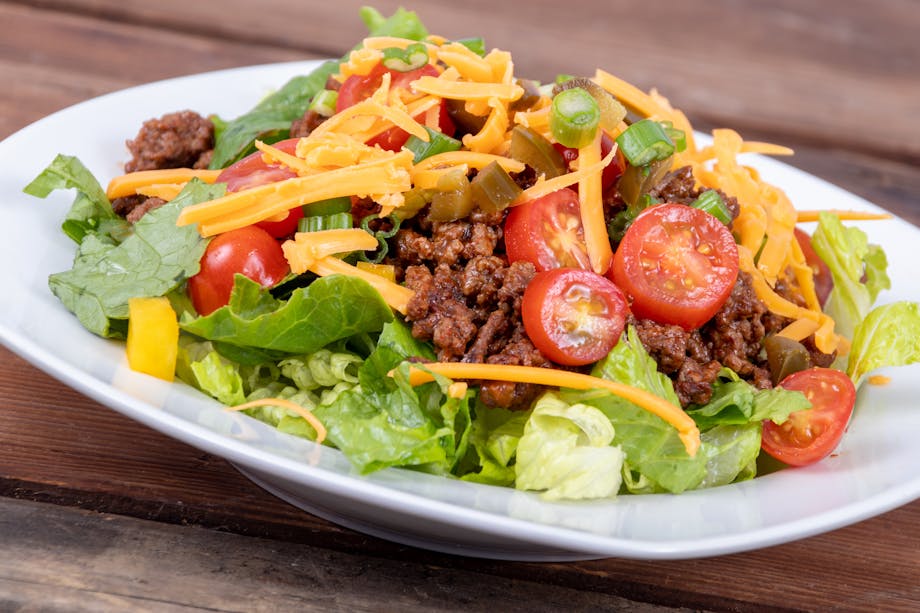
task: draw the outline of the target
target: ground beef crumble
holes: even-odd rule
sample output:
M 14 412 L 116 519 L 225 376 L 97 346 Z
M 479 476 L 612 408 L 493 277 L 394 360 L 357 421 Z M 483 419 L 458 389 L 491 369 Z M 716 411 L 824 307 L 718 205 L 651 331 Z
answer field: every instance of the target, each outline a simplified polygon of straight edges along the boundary
M 428 223 L 423 215 L 398 231 L 393 239 L 391 263 L 395 265 L 401 280 L 415 293 L 408 306 L 406 318 L 411 325 L 413 337 L 433 343 L 439 361 L 547 366 L 551 365 L 532 344 L 524 331 L 520 313 L 523 291 L 536 273 L 533 265 L 526 262 L 508 263 L 505 257 L 500 254 L 503 214 L 480 213 L 473 214 L 468 220 Z M 480 382 L 480 399 L 488 405 L 510 408 L 526 408 L 541 390 L 538 386 L 500 382 Z
M 205 169 L 210 164 L 214 145 L 214 126 L 212 121 L 192 111 L 180 111 L 145 121 L 134 139 L 126 141 L 126 145 L 133 157 L 123 166 L 126 173 L 148 170 L 176 168 L 188 168 Z M 131 223 L 135 223 L 148 212 L 163 205 L 165 201 L 159 198 L 148 198 L 142 195 L 133 195 L 114 199 L 112 205 L 114 211 Z
M 172 113 L 145 121 L 135 139 L 125 142 L 133 157 L 125 165 L 125 172 L 171 168 L 207 168 L 210 161 L 214 144 L 214 125 L 210 120 L 192 111 L 187 110 Z

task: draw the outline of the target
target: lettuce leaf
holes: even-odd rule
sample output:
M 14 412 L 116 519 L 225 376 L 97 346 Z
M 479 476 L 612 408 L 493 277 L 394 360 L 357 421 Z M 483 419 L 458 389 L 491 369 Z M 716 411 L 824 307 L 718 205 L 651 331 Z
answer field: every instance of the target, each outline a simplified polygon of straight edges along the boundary
M 127 330 L 128 299 L 134 297 L 152 297 L 166 295 L 199 271 L 199 262 L 207 244 L 194 226 L 176 227 L 176 219 L 184 206 L 220 197 L 224 192 L 224 185 L 208 185 L 193 179 L 173 201 L 146 214 L 135 226 L 134 233 L 118 245 L 106 242 L 94 234 L 86 234 L 79 247 L 71 270 L 53 274 L 49 278 L 49 288 L 89 331 L 102 336 L 124 338 Z
M 761 450 L 762 427 L 759 421 L 744 424 L 730 425 L 718 425 L 704 432 L 701 436 L 707 458 L 705 475 L 702 481 L 698 484 L 697 489 L 719 486 L 753 478 L 757 471 L 756 462 Z
M 420 41 L 428 37 L 428 31 L 415 12 L 406 10 L 400 7 L 391 17 L 385 18 L 376 8 L 365 6 L 360 9 L 359 15 L 367 28 L 371 37 L 397 37 Z
M 868 313 L 881 290 L 890 288 L 890 280 L 887 274 L 887 258 L 880 246 L 868 244 L 867 234 L 855 227 L 845 227 L 836 215 L 829 213 L 820 213 L 818 226 L 812 237 L 812 244 L 816 252 L 827 265 L 833 278 L 834 286 L 824 309 L 836 322 L 836 332 L 851 339 L 856 327 Z
M 475 460 L 471 460 L 470 466 L 460 471 L 463 480 L 494 485 L 512 487 L 515 481 L 515 470 L 514 461 L 516 457 L 518 443 L 523 435 L 525 426 L 530 416 L 531 411 L 512 411 L 477 404 L 468 443 L 475 453 Z
M 546 393 L 537 400 L 517 446 L 515 470 L 516 477 L 515 488 L 525 490 L 541 490 L 543 497 L 551 500 L 568 499 L 601 498 L 615 496 L 620 488 L 624 453 L 619 447 L 611 445 L 615 437 L 615 429 L 602 411 L 585 404 L 568 404 L 552 393 Z
M 258 284 L 241 275 L 237 275 L 229 304 L 203 317 L 195 317 L 185 313 L 180 322 L 180 327 L 185 331 L 205 339 L 239 347 L 254 348 L 297 354 L 310 354 L 336 341 L 363 333 L 380 331 L 384 323 L 393 320 L 392 311 L 375 289 L 363 280 L 343 275 L 334 275 L 317 279 L 307 287 L 295 289 L 287 301 L 276 300 Z
M 114 212 L 104 190 L 89 170 L 75 156 L 58 155 L 37 177 L 24 188 L 25 193 L 40 198 L 46 198 L 52 191 L 60 189 L 77 189 L 77 195 L 61 227 L 66 235 L 79 244 L 87 234 L 95 234 L 104 242 L 117 244 L 126 239 L 131 233 L 131 225 Z
M 856 328 L 853 338 L 847 366 L 847 373 L 858 387 L 867 374 L 880 367 L 906 365 L 920 361 L 920 304 L 903 301 L 875 307 Z
M 459 399 L 450 397 L 446 394 L 450 381 L 438 376 L 435 382 L 415 387 L 408 380 L 408 363 L 404 362 L 394 372 L 393 381 L 396 388 L 386 393 L 366 394 L 358 387 L 340 394 L 333 403 L 317 407 L 314 412 L 328 429 L 328 440 L 343 452 L 361 473 L 367 473 L 393 466 L 411 467 L 437 474 L 449 475 L 466 452 L 470 426 L 469 395 Z
M 625 453 L 624 480 L 627 489 L 634 493 L 643 493 L 667 491 L 676 493 L 696 487 L 703 479 L 706 473 L 707 452 L 706 445 L 693 457 L 688 456 L 675 428 L 659 417 L 619 397 L 600 392 L 565 392 L 561 397 L 570 404 L 580 402 L 598 408 L 609 418 L 616 432 L 616 442 Z M 643 389 L 675 403 L 679 403 L 670 378 L 657 371 L 656 363 L 643 347 L 634 326 L 629 326 L 625 335 L 607 356 L 595 365 L 592 375 L 628 384 Z
M 726 368 L 720 374 L 714 385 L 712 398 L 706 405 L 691 407 L 686 412 L 691 416 L 702 431 L 721 425 L 744 425 L 750 423 L 759 423 L 768 418 L 778 424 L 784 423 L 791 412 L 810 408 L 811 404 L 801 392 L 786 390 L 778 387 L 768 390 L 758 390 L 749 383 L 740 379 L 736 373 Z
M 303 116 L 315 94 L 323 89 L 329 76 L 338 71 L 338 62 L 326 61 L 309 74 L 294 77 L 278 90 L 265 98 L 249 111 L 233 120 L 220 122 L 221 129 L 216 140 L 213 156 L 209 166 L 212 170 L 226 167 L 254 150 L 254 141 L 258 139 L 268 143 L 273 143 L 288 137 L 291 123 Z

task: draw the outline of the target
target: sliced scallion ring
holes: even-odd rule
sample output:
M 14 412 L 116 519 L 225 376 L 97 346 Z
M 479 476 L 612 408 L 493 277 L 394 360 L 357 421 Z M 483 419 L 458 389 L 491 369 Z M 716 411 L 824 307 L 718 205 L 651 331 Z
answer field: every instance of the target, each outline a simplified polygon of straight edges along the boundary
M 592 95 L 582 88 L 572 88 L 560 92 L 553 98 L 550 116 L 550 126 L 554 139 L 565 147 L 580 148 L 592 142 L 597 133 L 600 117 L 599 105 Z
M 429 141 L 426 142 L 414 135 L 410 136 L 404 147 L 412 152 L 415 156 L 413 162 L 416 164 L 425 159 L 434 155 L 447 152 L 458 151 L 462 145 L 461 141 L 448 136 L 439 131 L 430 128 L 426 126 L 425 128 L 429 135 Z
M 330 117 L 335 114 L 338 92 L 336 91 L 324 89 L 317 93 L 312 100 L 308 109 L 313 111 L 324 117 Z
M 701 193 L 697 199 L 692 204 L 693 207 L 704 211 L 712 215 L 725 225 L 731 224 L 732 220 L 732 214 L 724 200 L 717 191 L 710 189 Z
M 401 72 L 408 72 L 422 67 L 429 62 L 429 57 L 427 49 L 425 45 L 421 43 L 414 43 L 403 49 L 396 47 L 390 47 L 383 50 L 383 57 L 382 62 L 385 68 Z
M 643 166 L 651 162 L 664 159 L 672 155 L 675 150 L 675 146 L 663 126 L 659 123 L 650 119 L 643 119 L 631 125 L 616 138 L 618 146 L 632 166 Z

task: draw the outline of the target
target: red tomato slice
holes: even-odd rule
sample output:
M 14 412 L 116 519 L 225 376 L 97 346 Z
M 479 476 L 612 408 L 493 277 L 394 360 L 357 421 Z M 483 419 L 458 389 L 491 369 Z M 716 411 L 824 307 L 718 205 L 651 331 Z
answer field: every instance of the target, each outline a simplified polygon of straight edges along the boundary
M 538 273 L 526 288 L 522 305 L 522 318 L 527 335 L 544 356 L 559 364 L 575 366 L 593 363 L 605 357 L 618 341 L 624 329 L 628 310 L 625 296 L 610 280 L 591 271 L 574 268 L 558 268 Z
M 814 463 L 829 455 L 837 446 L 845 431 L 855 405 L 856 391 L 851 379 L 843 372 L 827 368 L 813 368 L 788 375 L 779 385 L 785 389 L 803 392 L 812 404 L 810 409 L 793 412 L 781 426 L 767 419 L 763 425 L 762 448 L 770 455 L 780 461 L 793 466 L 802 466 Z
M 263 153 L 256 151 L 222 170 L 215 181 L 227 183 L 227 191 L 234 192 L 269 183 L 283 180 L 297 176 L 295 172 L 289 168 L 280 164 L 266 164 L 263 159 Z M 286 153 L 293 154 L 300 138 L 291 138 L 271 144 L 272 146 Z
M 619 179 L 626 167 L 625 156 L 618 150 L 610 164 L 604 168 L 602 175 L 602 190 L 605 191 L 613 185 Z M 558 143 L 552 144 L 562 155 L 569 168 L 578 157 L 578 149 L 566 147 Z M 602 134 L 601 147 L 601 158 L 606 157 L 614 145 L 614 141 L 606 132 Z
M 385 69 L 382 64 L 378 64 L 366 75 L 352 75 L 343 82 L 339 90 L 336 103 L 336 113 L 370 97 L 380 86 L 383 75 L 388 72 L 391 76 L 391 88 L 410 89 L 412 81 L 424 76 L 439 76 L 438 70 L 430 64 L 411 71 L 403 72 Z M 367 144 L 377 145 L 386 150 L 399 151 L 408 139 L 410 135 L 402 129 L 394 127 L 371 139 Z M 442 102 L 439 114 L 439 130 L 450 137 L 455 133 L 455 126 L 448 116 L 446 105 Z M 423 121 L 424 115 L 415 116 L 416 121 Z
M 562 189 L 539 198 L 511 208 L 504 225 L 505 248 L 509 261 L 530 261 L 539 272 L 564 267 L 591 269 L 587 253 L 577 193 L 569 189 Z
M 255 226 L 249 226 L 218 235 L 209 244 L 202 258 L 200 272 L 188 280 L 188 291 L 197 312 L 206 316 L 229 302 L 235 274 L 240 273 L 266 287 L 271 287 L 281 281 L 290 270 L 279 243 L 265 231 Z
M 632 300 L 631 309 L 637 317 L 680 326 L 688 330 L 697 328 L 714 316 L 729 297 L 737 278 L 739 269 L 737 248 L 730 230 L 712 215 L 695 208 L 679 204 L 663 204 L 647 209 L 636 218 L 625 234 L 615 254 L 610 273 L 613 280 Z
M 823 308 L 834 286 L 832 275 L 827 265 L 815 251 L 812 246 L 810 235 L 798 228 L 795 228 L 794 234 L 801 248 L 807 264 L 813 269 L 815 290 L 820 304 Z
M 258 151 L 242 159 L 223 170 L 215 181 L 227 183 L 227 192 L 235 192 L 265 184 L 285 180 L 297 176 L 295 172 L 289 168 L 280 164 L 266 164 L 262 153 Z M 265 230 L 274 237 L 278 238 L 290 236 L 296 231 L 300 219 L 304 216 L 301 207 L 292 208 L 285 220 L 257 222 L 257 226 Z M 299 138 L 291 138 L 272 144 L 272 146 L 286 153 L 294 154 Z

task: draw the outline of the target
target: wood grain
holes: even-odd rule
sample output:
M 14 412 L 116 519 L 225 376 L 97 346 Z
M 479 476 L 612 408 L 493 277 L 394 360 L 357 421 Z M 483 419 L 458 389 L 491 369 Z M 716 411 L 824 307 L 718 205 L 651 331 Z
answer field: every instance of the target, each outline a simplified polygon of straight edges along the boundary
M 484 577 L 478 572 L 441 565 L 418 565 L 351 553 L 332 551 L 298 544 L 176 526 L 33 503 L 0 499 L 0 538 L 5 545 L 0 564 L 0 608 L 11 611 L 40 601 L 47 608 L 71 611 L 148 610 L 152 608 L 193 608 L 212 611 L 368 611 L 384 609 L 408 612 L 454 609 L 461 603 L 467 611 L 558 610 L 562 609 L 683 613 L 690 611 L 637 603 L 617 596 L 539 582 L 532 578 Z

